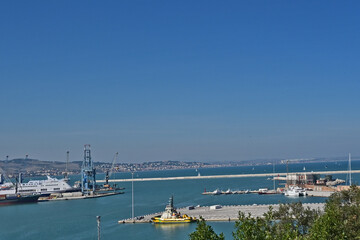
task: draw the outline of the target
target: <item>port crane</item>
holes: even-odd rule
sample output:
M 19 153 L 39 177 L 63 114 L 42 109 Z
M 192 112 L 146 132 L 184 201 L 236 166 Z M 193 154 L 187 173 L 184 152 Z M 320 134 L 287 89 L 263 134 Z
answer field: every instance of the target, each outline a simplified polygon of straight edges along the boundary
M 103 186 L 108 187 L 109 187 L 108 180 L 109 182 L 109 179 L 111 176 L 113 172 L 114 166 L 118 156 L 118 152 L 116 152 L 112 162 L 112 164 L 109 172 L 109 170 L 106 171 L 105 181 L 105 185 Z
M 84 147 L 84 157 L 81 170 L 81 190 L 83 194 L 85 194 L 89 195 L 94 193 L 95 192 L 96 184 L 96 170 L 95 170 L 91 156 L 91 151 L 90 144 L 85 144 Z

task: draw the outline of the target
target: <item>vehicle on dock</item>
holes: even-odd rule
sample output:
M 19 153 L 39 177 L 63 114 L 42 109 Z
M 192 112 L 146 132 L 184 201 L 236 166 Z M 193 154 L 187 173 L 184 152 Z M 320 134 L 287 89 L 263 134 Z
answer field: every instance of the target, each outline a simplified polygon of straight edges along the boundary
M 180 212 L 177 212 L 173 205 L 173 196 L 171 196 L 169 200 L 169 202 L 165 209 L 165 210 L 161 215 L 151 218 L 151 220 L 153 223 L 160 224 L 164 224 L 183 223 L 190 223 L 196 221 L 196 218 L 191 217 L 185 214 L 183 215 L 180 214 Z

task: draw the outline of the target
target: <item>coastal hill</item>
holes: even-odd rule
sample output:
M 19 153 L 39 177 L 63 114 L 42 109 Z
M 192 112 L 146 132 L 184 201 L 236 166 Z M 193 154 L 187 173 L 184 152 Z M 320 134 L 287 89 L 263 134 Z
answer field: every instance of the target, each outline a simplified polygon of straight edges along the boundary
M 66 172 L 66 163 L 57 161 L 45 161 L 34 159 L 30 159 L 18 158 L 20 159 L 4 160 L 0 161 L 0 168 L 2 173 L 12 177 L 21 172 L 24 176 L 61 175 Z M 114 172 L 144 171 L 157 170 L 182 169 L 208 167 L 220 167 L 226 164 L 213 164 L 198 162 L 163 161 L 158 161 L 156 162 L 132 163 L 118 163 L 114 165 Z M 68 166 L 67 170 L 69 174 L 79 174 L 81 169 L 82 161 L 74 161 L 68 163 Z M 103 173 L 111 169 L 113 163 L 98 162 L 94 162 L 97 173 Z
M 21 172 L 25 176 L 31 176 L 48 175 L 46 174 L 55 175 L 60 175 L 64 173 L 66 168 L 66 162 L 48 161 L 43 161 L 35 159 L 26 159 L 20 158 L 16 159 L 0 161 L 0 168 L 10 177 Z M 78 162 L 68 162 L 68 170 L 69 174 L 80 173 L 81 163 L 80 161 Z
M 115 163 L 113 171 L 117 172 L 144 171 L 161 170 L 184 169 L 210 168 L 221 167 L 249 166 L 262 165 L 269 165 L 275 162 L 278 164 L 286 164 L 287 161 L 293 163 L 340 161 L 347 160 L 343 157 L 337 157 L 339 158 L 295 159 L 287 159 L 283 160 L 277 159 L 257 160 L 233 162 L 216 162 L 210 163 L 198 162 L 168 161 L 145 162 L 141 163 Z M 35 159 L 23 158 L 16 158 L 18 159 L 6 160 L 0 160 L 0 172 L 11 177 L 21 172 L 25 176 L 32 176 L 51 175 L 56 176 L 65 174 L 66 168 L 66 163 L 57 161 L 44 161 Z M 79 174 L 81 169 L 82 161 L 73 161 L 68 163 L 68 174 Z M 94 162 L 97 173 L 103 173 L 111 169 L 113 163 L 103 162 Z M 354 157 L 353 160 L 357 160 Z

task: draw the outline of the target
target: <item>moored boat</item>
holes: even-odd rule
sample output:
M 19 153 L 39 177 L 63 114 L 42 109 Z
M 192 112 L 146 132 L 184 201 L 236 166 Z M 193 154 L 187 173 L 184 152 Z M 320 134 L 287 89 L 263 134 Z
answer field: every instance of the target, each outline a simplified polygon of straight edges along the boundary
M 177 212 L 173 205 L 173 197 L 171 196 L 169 200 L 169 202 L 165 209 L 165 211 L 160 215 L 151 219 L 153 223 L 161 224 L 182 223 L 190 223 L 195 221 L 197 219 L 184 214 L 185 215 L 181 215 L 181 213 Z
M 307 194 L 306 190 L 297 186 L 293 187 L 295 186 L 290 186 L 286 191 L 285 189 L 284 195 L 287 196 L 299 197 L 300 196 L 306 196 Z
M 261 188 L 258 190 L 258 194 L 267 194 L 269 190 L 267 189 L 269 188 Z
M 233 193 L 229 188 L 226 192 L 225 190 L 225 194 L 232 194 Z
M 0 195 L 0 205 L 8 205 L 15 204 L 28 203 L 37 202 L 40 196 L 43 196 L 40 194 L 30 194 L 26 195 L 16 194 L 3 194 L 5 195 Z
M 30 181 L 26 183 L 22 183 L 21 181 L 21 177 L 19 177 L 19 182 L 16 190 L 15 184 L 11 183 L 5 183 L 1 185 L 0 190 L 0 195 L 8 194 L 23 193 L 32 193 L 45 194 L 63 192 L 69 192 L 77 190 L 68 184 L 66 179 L 61 179 L 53 178 L 49 176 L 48 175 L 46 180 L 30 180 Z
M 214 195 L 220 195 L 221 193 L 222 192 L 218 189 L 215 190 L 211 193 Z

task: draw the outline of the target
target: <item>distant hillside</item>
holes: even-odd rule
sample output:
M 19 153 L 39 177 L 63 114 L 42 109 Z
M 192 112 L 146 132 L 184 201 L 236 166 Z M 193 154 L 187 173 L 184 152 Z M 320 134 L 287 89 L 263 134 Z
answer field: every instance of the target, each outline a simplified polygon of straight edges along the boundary
M 11 160 L 6 160 L 0 161 L 0 167 L 6 174 L 11 175 L 17 174 L 20 172 L 27 176 L 34 176 L 47 174 L 56 175 L 61 175 L 65 172 L 66 166 L 66 162 L 46 161 L 42 161 L 34 159 L 13 159 Z M 68 170 L 70 174 L 79 172 L 81 167 L 81 162 L 69 162 L 68 166 Z
M 6 160 L 0 161 L 0 167 L 5 173 L 7 175 L 11 177 L 16 175 L 21 172 L 25 176 L 31 176 L 50 175 L 55 176 L 64 175 L 66 168 L 66 162 L 48 161 L 44 161 L 33 159 L 25 159 L 18 159 Z M 159 161 L 155 162 L 133 163 L 116 163 L 112 172 L 146 171 L 157 170 L 184 169 L 195 168 L 212 167 L 219 167 L 225 165 L 217 164 L 212 164 L 196 162 L 165 161 Z M 68 170 L 69 174 L 79 174 L 81 169 L 82 161 L 76 161 L 68 163 Z M 113 163 L 94 162 L 94 166 L 96 169 L 97 173 L 103 173 L 111 169 Z
M 170 161 L 172 160 L 164 161 L 147 162 L 139 163 L 116 163 L 112 172 L 148 171 L 158 170 L 188 169 L 210 168 L 223 167 L 246 166 L 267 165 L 275 163 L 280 164 L 286 164 L 288 161 L 290 164 L 299 163 L 342 161 L 347 160 L 346 156 L 342 157 L 332 158 L 293 159 L 275 159 L 229 162 L 214 162 L 210 163 L 200 162 Z M 44 161 L 33 159 L 28 159 L 18 158 L 20 159 L 4 160 L 0 161 L 0 167 L 9 177 L 16 175 L 20 172 L 25 176 L 32 176 L 49 175 L 56 176 L 63 175 L 66 169 L 66 162 L 50 161 Z M 69 174 L 79 174 L 81 169 L 82 161 L 74 161 L 68 163 L 68 170 Z M 111 163 L 98 162 L 94 162 L 97 173 L 102 173 L 111 169 L 112 165 Z M 353 158 L 354 161 L 359 160 L 358 156 Z

